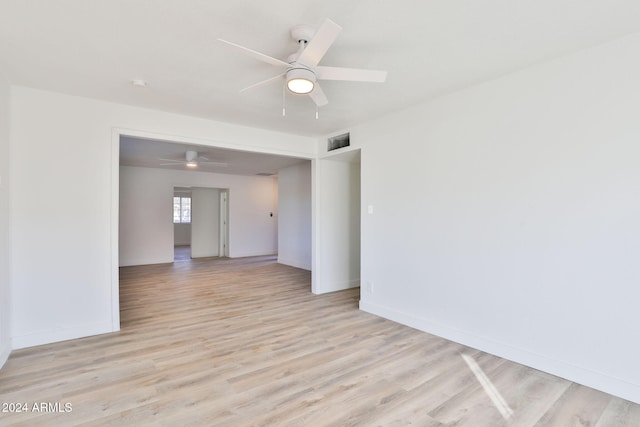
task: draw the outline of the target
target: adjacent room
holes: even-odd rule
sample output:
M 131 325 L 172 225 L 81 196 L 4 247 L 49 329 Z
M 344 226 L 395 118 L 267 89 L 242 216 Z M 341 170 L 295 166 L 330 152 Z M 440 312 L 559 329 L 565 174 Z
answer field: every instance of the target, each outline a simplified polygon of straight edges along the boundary
M 636 318 L 640 278 L 640 119 L 640 3 L 629 0 L 440 2 L 244 1 L 65 2 L 0 0 L 0 404 L 0 425 L 277 425 L 640 426 L 640 324 Z
M 119 206 L 118 237 L 119 267 L 173 262 L 176 258 L 239 257 L 283 254 L 280 262 L 288 264 L 294 253 L 308 254 L 296 266 L 310 270 L 311 237 L 311 173 L 310 160 L 298 157 L 260 153 L 126 136 L 121 136 L 119 146 Z M 290 181 L 300 182 L 298 192 L 291 196 Z M 308 206 L 307 210 L 299 210 L 295 204 L 287 203 L 294 196 L 299 204 Z M 279 212 L 282 208 L 285 221 L 280 221 Z M 298 223 L 305 224 L 305 228 L 293 228 Z M 279 245 L 278 237 L 281 233 L 284 241 Z

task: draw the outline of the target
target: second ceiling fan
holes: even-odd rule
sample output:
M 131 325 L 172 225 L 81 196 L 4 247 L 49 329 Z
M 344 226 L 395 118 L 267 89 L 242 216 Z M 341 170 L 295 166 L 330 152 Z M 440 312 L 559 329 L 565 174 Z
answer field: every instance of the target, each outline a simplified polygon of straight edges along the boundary
M 292 92 L 298 94 L 308 94 L 317 106 L 325 106 L 328 101 L 317 80 L 331 80 L 373 82 L 385 82 L 387 71 L 323 66 L 318 65 L 325 54 L 336 39 L 342 28 L 333 21 L 326 19 L 315 34 L 313 28 L 306 25 L 297 25 L 291 29 L 291 36 L 298 44 L 298 51 L 289 56 L 286 62 L 234 43 L 221 39 L 219 41 L 240 49 L 245 53 L 257 59 L 283 69 L 281 73 L 268 79 L 261 81 L 241 90 L 242 91 L 277 82 L 285 78 L 287 88 Z
M 157 158 L 161 161 L 169 162 L 171 163 L 161 163 L 157 166 L 173 166 L 184 165 L 188 168 L 192 169 L 196 168 L 201 164 L 212 166 L 221 167 L 226 167 L 227 163 L 224 162 L 212 161 L 208 158 L 203 156 L 194 150 L 186 150 L 184 159 L 179 159 Z

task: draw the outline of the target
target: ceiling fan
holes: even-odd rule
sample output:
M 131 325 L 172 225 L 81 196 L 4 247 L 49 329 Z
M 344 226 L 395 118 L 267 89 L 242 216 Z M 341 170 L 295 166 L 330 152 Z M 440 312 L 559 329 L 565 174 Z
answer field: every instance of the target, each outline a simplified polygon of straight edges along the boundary
M 287 89 L 296 94 L 308 94 L 317 106 L 325 106 L 328 101 L 317 80 L 331 80 L 373 82 L 385 82 L 387 71 L 322 66 L 318 65 L 325 54 L 334 42 L 342 29 L 339 25 L 327 18 L 316 33 L 311 26 L 304 25 L 296 25 L 291 30 L 291 36 L 298 44 L 298 51 L 288 57 L 287 61 L 283 61 L 231 42 L 221 39 L 217 40 L 240 49 L 245 53 L 259 60 L 284 69 L 280 74 L 242 89 L 241 92 L 279 81 L 284 77 Z
M 184 164 L 189 168 L 197 168 L 199 164 L 204 164 L 221 167 L 226 167 L 228 163 L 221 162 L 211 161 L 207 158 L 201 155 L 199 155 L 197 151 L 187 150 L 185 153 L 185 160 L 173 159 L 168 159 L 160 158 L 157 160 L 165 161 L 171 163 L 162 163 L 158 166 L 171 166 Z

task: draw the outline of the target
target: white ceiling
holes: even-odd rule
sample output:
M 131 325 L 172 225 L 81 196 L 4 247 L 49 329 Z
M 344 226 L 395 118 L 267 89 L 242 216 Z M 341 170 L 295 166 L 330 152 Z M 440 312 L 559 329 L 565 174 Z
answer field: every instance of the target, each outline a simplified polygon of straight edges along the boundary
M 640 3 L 636 0 L 437 0 L 359 1 L 337 0 L 235 0 L 101 0 L 0 0 L 0 70 L 15 84 L 292 133 L 315 136 L 328 134 L 401 108 L 577 50 L 640 30 Z M 345 28 L 320 65 L 383 69 L 390 73 L 385 84 L 326 81 L 321 83 L 330 103 L 320 109 L 320 120 L 315 120 L 315 105 L 306 97 L 287 95 L 287 117 L 282 117 L 282 90 L 280 85 L 259 88 L 240 94 L 239 89 L 277 74 L 277 70 L 216 41 L 220 37 L 285 60 L 296 48 L 289 36 L 290 26 L 302 23 L 317 26 L 327 17 Z M 131 79 L 146 79 L 150 84 L 144 89 L 131 85 Z
M 640 3 L 636 0 L 546 0 L 530 1 L 498 0 L 415 0 L 411 1 L 281 0 L 274 1 L 130 0 L 89 1 L 83 0 L 0 0 L 0 71 L 14 84 L 309 136 L 326 135 L 440 95 L 640 30 Z M 317 26 L 327 17 L 345 28 L 320 65 L 383 69 L 390 73 L 385 84 L 327 81 L 321 83 L 330 103 L 320 109 L 320 119 L 315 119 L 315 104 L 305 96 L 286 95 L 287 115 L 282 117 L 282 85 L 263 87 L 240 94 L 238 90 L 279 73 L 277 68 L 248 57 L 216 40 L 224 38 L 283 60 L 297 48 L 288 31 L 293 25 L 303 23 Z M 183 158 L 186 149 L 194 149 L 207 157 L 229 163 L 225 168 L 200 164 L 198 171 L 244 174 L 271 173 L 302 160 L 291 158 L 123 137 L 121 148 L 121 165 L 158 167 L 159 158 Z M 146 89 L 131 85 L 132 78 L 149 81 Z M 163 166 L 169 169 L 187 169 L 183 166 Z

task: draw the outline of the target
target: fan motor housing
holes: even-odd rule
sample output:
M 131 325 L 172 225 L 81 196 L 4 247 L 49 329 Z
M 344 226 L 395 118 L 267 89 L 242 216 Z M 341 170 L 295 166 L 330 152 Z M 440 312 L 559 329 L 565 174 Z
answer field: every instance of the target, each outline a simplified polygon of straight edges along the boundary
M 312 91 L 315 85 L 316 77 L 314 72 L 307 68 L 299 67 L 288 69 L 286 76 L 287 86 L 289 90 L 295 93 L 308 93 Z M 303 91 L 293 90 L 292 87 L 296 81 L 305 81 L 311 83 L 310 89 Z
M 198 155 L 197 151 L 189 150 L 187 150 L 185 154 L 186 161 L 189 162 L 197 161 Z

